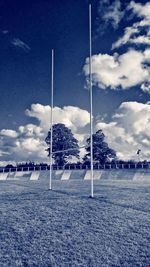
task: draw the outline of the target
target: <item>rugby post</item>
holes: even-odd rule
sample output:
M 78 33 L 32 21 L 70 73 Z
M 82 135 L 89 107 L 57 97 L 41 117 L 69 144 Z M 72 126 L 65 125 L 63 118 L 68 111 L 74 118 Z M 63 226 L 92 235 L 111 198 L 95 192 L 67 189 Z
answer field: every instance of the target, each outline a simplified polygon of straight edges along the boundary
M 53 149 L 52 151 L 53 141 L 53 95 L 54 79 L 54 50 L 52 50 L 51 59 L 51 108 L 50 123 L 51 134 L 50 137 L 50 171 L 49 175 L 50 173 L 49 182 L 49 190 L 52 190 L 52 155 Z
M 91 25 L 91 3 L 89 6 L 89 48 L 90 52 L 89 59 L 89 81 L 90 97 L 90 138 L 91 142 L 90 149 L 90 156 L 91 154 L 90 161 L 91 177 L 91 198 L 95 197 L 94 196 L 93 187 L 93 96 L 92 79 L 92 42 Z

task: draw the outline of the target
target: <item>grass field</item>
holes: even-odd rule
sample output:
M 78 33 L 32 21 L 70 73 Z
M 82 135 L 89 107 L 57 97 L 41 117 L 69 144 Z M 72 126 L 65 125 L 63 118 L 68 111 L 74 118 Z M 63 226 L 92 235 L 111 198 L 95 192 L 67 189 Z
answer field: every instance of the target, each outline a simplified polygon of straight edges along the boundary
M 150 184 L 130 181 L 95 181 L 94 189 L 96 198 L 92 199 L 88 197 L 90 193 L 90 182 L 81 180 L 57 181 L 53 182 L 53 191 L 47 190 L 48 186 L 47 181 L 42 182 L 42 178 L 40 181 L 10 181 L 0 182 L 0 267 L 6 266 L 13 267 L 19 266 L 60 267 L 58 266 L 67 267 L 85 266 L 93 267 L 114 266 L 112 267 L 127 266 L 133 267 L 136 266 L 142 267 L 150 266 Z

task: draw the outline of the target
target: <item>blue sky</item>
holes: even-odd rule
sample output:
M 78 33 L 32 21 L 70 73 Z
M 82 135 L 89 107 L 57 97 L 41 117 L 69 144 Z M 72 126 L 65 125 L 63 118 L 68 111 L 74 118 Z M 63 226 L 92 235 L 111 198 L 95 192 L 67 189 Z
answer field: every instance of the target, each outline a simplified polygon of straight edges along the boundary
M 46 160 L 44 140 L 49 127 L 51 70 L 51 49 L 55 50 L 54 103 L 55 107 L 54 122 L 62 122 L 71 128 L 82 146 L 89 132 L 89 92 L 87 88 L 89 46 L 88 41 L 88 7 L 89 1 L 83 0 L 71 1 L 32 0 L 12 1 L 2 0 L 0 4 L 0 18 L 1 22 L 0 33 L 0 56 L 1 60 L 0 83 L 1 96 L 0 115 L 0 158 L 1 166 L 5 162 L 28 160 L 42 161 Z M 137 148 L 141 149 L 141 159 L 150 159 L 150 134 L 149 100 L 150 86 L 149 71 L 150 57 L 150 1 L 138 1 L 102 0 L 92 0 L 92 49 L 94 126 L 95 130 L 102 128 L 110 145 L 117 151 L 120 158 L 135 159 Z

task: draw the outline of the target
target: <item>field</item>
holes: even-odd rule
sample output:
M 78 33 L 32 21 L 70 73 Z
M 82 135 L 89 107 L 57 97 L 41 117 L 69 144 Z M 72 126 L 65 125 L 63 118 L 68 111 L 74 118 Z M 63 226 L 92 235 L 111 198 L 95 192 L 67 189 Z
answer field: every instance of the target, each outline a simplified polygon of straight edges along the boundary
M 0 188 L 0 267 L 36 266 L 43 267 L 74 267 L 78 266 L 101 267 L 137 266 L 142 267 L 150 266 L 150 184 L 141 182 L 127 181 L 94 181 L 94 187 L 95 195 L 94 199 L 89 198 L 90 190 L 90 182 L 81 180 L 53 181 L 53 191 L 48 191 L 48 181 L 42 179 L 38 181 L 0 181 Z

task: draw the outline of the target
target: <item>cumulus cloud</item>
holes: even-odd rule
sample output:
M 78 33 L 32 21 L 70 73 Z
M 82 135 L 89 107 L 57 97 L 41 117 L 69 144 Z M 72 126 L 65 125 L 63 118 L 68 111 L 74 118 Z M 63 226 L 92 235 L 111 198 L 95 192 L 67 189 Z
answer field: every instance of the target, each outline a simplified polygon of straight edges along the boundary
M 132 0 L 128 6 L 126 11 L 131 11 L 134 16 L 136 16 L 138 21 L 133 23 L 132 26 L 128 27 L 125 28 L 125 32 L 123 36 L 112 45 L 112 49 L 114 49 L 126 44 L 147 45 L 149 45 L 150 43 L 149 29 L 150 25 L 150 3 L 146 3 L 142 5 L 141 3 L 136 3 L 133 1 Z M 143 34 L 143 29 L 145 32 L 144 36 Z
M 40 160 L 45 159 L 46 161 L 46 156 L 47 154 L 45 150 L 46 149 L 46 145 L 44 141 L 39 138 L 35 138 L 31 137 L 25 138 L 20 137 L 20 138 L 16 140 L 15 145 L 15 146 L 12 150 L 13 154 L 16 155 L 18 160 L 20 160 L 20 158 L 24 160 L 26 159 L 27 160 L 31 159 L 34 160 Z
M 128 7 L 127 8 L 129 11 L 130 9 L 134 12 L 133 13 L 137 15 L 138 17 L 143 18 L 146 20 L 150 21 L 150 3 L 148 2 L 142 5 L 141 3 L 136 3 L 135 1 L 131 1 Z
M 148 93 L 150 94 L 150 80 L 149 83 L 145 83 L 141 85 L 141 88 L 143 92 Z
M 18 127 L 17 131 L 5 129 L 0 130 L 0 145 L 3 149 L 0 152 L 0 156 L 3 162 L 6 161 L 16 160 L 17 161 L 25 161 L 30 160 L 39 161 L 39 162 L 48 160 L 46 151 L 47 146 L 44 140 L 50 127 L 50 114 L 51 110 L 50 106 L 47 106 L 39 104 L 32 104 L 31 109 L 27 109 L 25 113 L 28 117 L 32 117 L 37 119 L 37 124 L 31 124 L 22 125 Z M 67 127 L 71 128 L 71 129 L 75 136 L 79 141 L 79 145 L 83 145 L 86 134 L 80 132 L 80 130 L 84 128 L 90 121 L 90 114 L 85 110 L 72 106 L 66 106 L 62 108 L 54 107 L 53 111 L 54 115 L 54 123 L 64 123 Z
M 101 0 L 103 1 L 99 1 L 98 10 L 98 16 L 97 20 L 98 30 L 102 29 L 101 28 L 101 20 L 103 23 L 103 25 L 104 29 L 107 25 L 111 24 L 114 29 L 118 28 L 119 23 L 123 17 L 124 15 L 124 11 L 122 11 L 121 6 L 121 2 L 120 0 L 116 0 L 111 3 L 111 1 L 107 0 Z
M 77 107 L 71 106 L 64 106 L 63 108 L 55 107 L 54 106 L 53 113 L 53 119 L 54 123 L 64 123 L 67 127 L 71 128 L 75 133 L 79 127 L 85 127 L 90 121 L 90 117 L 89 113 L 85 110 L 81 109 Z M 32 104 L 31 108 L 30 110 L 26 110 L 26 115 L 30 116 L 28 117 L 33 117 L 37 119 L 40 123 L 40 127 L 45 130 L 47 131 L 50 127 L 50 118 L 51 110 L 50 106 L 46 106 L 39 104 Z
M 2 129 L 0 132 L 0 136 L 4 136 L 12 138 L 16 138 L 18 135 L 19 134 L 15 131 L 10 129 Z
M 19 126 L 19 128 L 18 129 L 20 134 L 26 137 L 43 137 L 44 133 L 42 128 L 39 126 L 37 126 L 33 124 L 28 124 L 24 126 Z
M 106 123 L 104 118 L 103 120 L 97 117 L 96 129 L 102 129 L 106 136 L 106 140 L 109 144 L 109 146 L 116 150 L 119 158 L 126 159 L 137 159 L 136 151 L 141 148 L 141 159 L 150 159 L 150 103 L 145 104 L 136 102 L 123 102 L 113 115 L 111 121 Z M 49 115 L 46 111 L 50 111 L 50 107 L 39 104 L 34 104 L 25 112 L 29 116 L 38 119 L 37 124 L 20 125 L 17 131 L 11 130 L 1 130 L 0 139 L 0 148 L 1 146 L 0 155 L 1 161 L 6 164 L 0 164 L 3 165 L 16 161 L 18 162 L 22 161 L 33 160 L 37 162 L 46 161 L 48 160 L 46 150 L 46 145 L 44 141 L 50 126 L 49 123 Z M 90 114 L 85 110 L 80 109 L 77 107 L 70 107 L 58 108 L 54 107 L 55 113 L 55 123 L 64 123 L 63 116 L 57 117 L 62 112 L 66 117 L 66 122 L 70 125 L 75 136 L 78 140 L 81 147 L 84 144 L 88 134 L 85 127 L 89 124 L 90 118 Z M 81 149 L 81 156 L 83 156 L 85 150 Z M 83 119 L 85 114 L 85 120 Z M 79 116 L 79 122 L 78 119 L 78 114 Z
M 136 153 L 138 149 L 141 149 L 141 159 L 146 160 L 144 159 L 150 160 L 150 107 L 149 103 L 145 104 L 136 102 L 123 102 L 120 106 L 117 111 L 113 116 L 111 121 L 109 123 L 101 122 L 102 121 L 97 122 L 96 129 L 102 129 L 106 135 L 106 139 L 110 146 L 117 151 L 118 157 L 127 160 L 132 159 L 137 161 L 137 155 Z
M 150 58 L 150 49 L 146 49 L 145 51 L 138 51 L 131 49 L 125 53 L 121 55 L 114 53 L 114 55 L 102 54 L 92 55 L 92 69 L 93 83 L 97 85 L 99 88 L 104 89 L 108 88 L 115 89 L 126 89 L 138 85 L 149 83 L 150 70 L 149 66 Z M 85 65 L 83 69 L 86 76 L 90 75 L 89 74 L 89 58 L 87 58 Z

